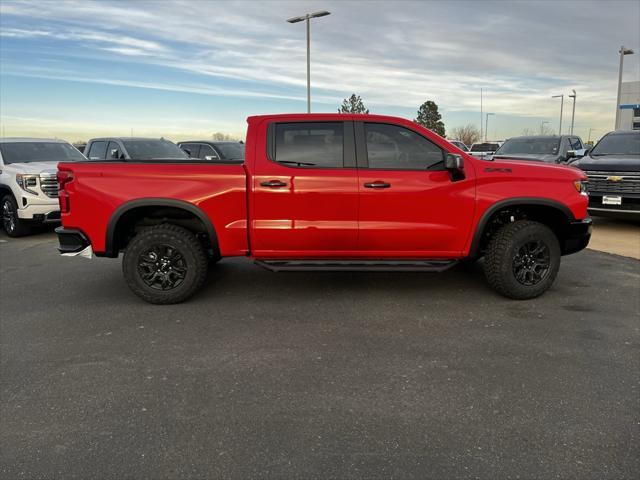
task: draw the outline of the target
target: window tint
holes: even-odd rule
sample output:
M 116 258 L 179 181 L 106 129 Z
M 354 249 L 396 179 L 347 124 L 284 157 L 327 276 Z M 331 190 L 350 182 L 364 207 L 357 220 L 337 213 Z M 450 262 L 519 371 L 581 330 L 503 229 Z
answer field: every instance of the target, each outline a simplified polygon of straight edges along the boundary
M 220 158 L 219 157 L 217 153 L 210 145 L 206 145 L 202 144 L 200 148 L 200 153 L 199 158 L 204 159 L 208 156 L 210 157 L 213 156 Z
M 198 144 L 197 144 L 186 143 L 180 144 L 180 148 L 184 151 L 188 150 L 190 152 L 188 153 L 187 153 L 190 157 L 195 159 L 200 158 L 199 155 L 199 151 L 200 147 Z
M 344 127 L 342 122 L 334 123 L 292 123 L 276 125 L 275 160 L 280 163 L 302 167 L 335 168 L 343 166 L 344 133 Z
M 4 164 L 18 163 L 43 162 L 53 162 L 80 161 L 85 159 L 83 155 L 75 148 L 69 144 L 60 142 L 8 142 L 0 144 L 0 149 Z
M 383 169 L 400 169 L 423 170 L 443 167 L 443 152 L 439 147 L 420 135 L 406 128 L 394 125 L 370 123 L 365 123 L 365 130 L 368 160 L 368 168 Z
M 582 144 L 579 138 L 575 137 L 572 137 L 570 140 L 572 149 L 577 150 L 579 150 L 583 148 Z
M 161 139 L 141 139 L 139 140 L 127 140 L 123 141 L 124 146 L 128 153 L 131 159 L 138 160 L 163 159 L 189 159 L 188 155 L 175 144 L 167 140 Z
M 95 141 L 97 142 L 92 142 L 88 156 L 89 159 L 101 160 L 105 159 L 105 155 L 106 151 L 107 143 L 106 141 Z
M 224 159 L 229 160 L 244 160 L 245 156 L 245 145 L 238 143 L 221 143 L 216 145 L 221 152 Z
M 107 159 L 112 160 L 116 160 L 121 159 L 122 155 L 122 153 L 120 149 L 118 144 L 112 141 L 110 141 L 108 145 L 106 155 L 107 155 Z

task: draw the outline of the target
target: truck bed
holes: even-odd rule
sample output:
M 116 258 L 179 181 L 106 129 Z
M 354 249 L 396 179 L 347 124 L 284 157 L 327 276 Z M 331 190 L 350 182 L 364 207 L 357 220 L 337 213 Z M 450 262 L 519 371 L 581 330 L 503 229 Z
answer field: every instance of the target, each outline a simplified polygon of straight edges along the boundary
M 106 233 L 115 217 L 131 207 L 152 206 L 155 198 L 174 200 L 177 206 L 192 203 L 209 217 L 217 233 L 220 252 L 223 256 L 244 255 L 248 249 L 247 231 L 246 170 L 243 164 L 214 164 L 209 161 L 184 161 L 147 160 L 141 161 L 96 162 L 92 161 L 59 164 L 59 170 L 72 170 L 75 179 L 67 189 L 71 206 L 70 213 L 62 213 L 64 225 L 68 228 L 79 228 L 91 238 L 95 254 L 114 254 L 107 251 Z

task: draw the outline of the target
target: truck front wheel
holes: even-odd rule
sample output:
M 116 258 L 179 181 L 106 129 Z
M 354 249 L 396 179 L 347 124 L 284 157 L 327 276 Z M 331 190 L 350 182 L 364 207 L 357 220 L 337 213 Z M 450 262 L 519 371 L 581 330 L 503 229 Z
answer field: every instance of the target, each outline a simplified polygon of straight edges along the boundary
M 169 224 L 164 224 L 145 229 L 131 240 L 125 251 L 123 261 L 123 271 L 127 284 L 134 293 L 147 302 L 155 304 L 172 304 L 182 302 L 194 294 L 202 285 L 206 278 L 208 261 L 204 248 L 193 233 L 182 227 Z
M 515 299 L 529 299 L 537 297 L 545 292 L 553 283 L 559 270 L 561 253 L 559 242 L 556 236 L 550 228 L 538 222 L 521 220 L 508 224 L 497 231 L 489 243 L 485 257 L 485 263 L 484 267 L 486 278 L 493 289 L 505 296 Z
M 13 237 L 18 237 L 28 235 L 31 231 L 30 226 L 18 217 L 18 209 L 17 204 L 12 195 L 7 195 L 2 198 L 2 220 L 4 229 L 8 236 Z

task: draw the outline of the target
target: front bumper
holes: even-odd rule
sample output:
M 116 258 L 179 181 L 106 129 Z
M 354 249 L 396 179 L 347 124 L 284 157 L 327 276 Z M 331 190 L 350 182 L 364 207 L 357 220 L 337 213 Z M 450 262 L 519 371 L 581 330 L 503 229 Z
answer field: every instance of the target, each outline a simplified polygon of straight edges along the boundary
M 59 243 L 58 251 L 63 255 L 72 256 L 81 255 L 90 257 L 92 253 L 90 243 L 86 236 L 81 231 L 74 229 L 67 229 L 63 227 L 59 227 L 55 229 L 55 231 L 58 237 Z
M 23 220 L 46 223 L 60 222 L 60 211 L 58 202 L 42 203 L 37 204 L 22 200 L 23 203 L 26 203 L 26 206 L 20 205 L 17 211 L 18 218 Z
M 609 193 L 594 192 L 589 194 L 589 205 L 588 209 L 591 214 L 602 216 L 610 216 L 634 219 L 640 218 L 640 194 L 631 194 Z M 601 202 L 604 195 L 619 196 L 621 197 L 621 205 L 606 205 Z
M 582 220 L 571 222 L 566 233 L 562 247 L 562 254 L 565 255 L 575 253 L 586 248 L 590 240 L 593 226 L 592 225 L 592 218 L 587 218 Z

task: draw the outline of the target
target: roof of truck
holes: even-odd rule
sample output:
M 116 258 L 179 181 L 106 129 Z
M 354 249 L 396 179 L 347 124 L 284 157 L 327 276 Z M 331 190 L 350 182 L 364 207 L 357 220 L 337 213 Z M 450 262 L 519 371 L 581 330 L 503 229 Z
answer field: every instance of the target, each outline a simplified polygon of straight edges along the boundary
M 51 143 L 68 143 L 67 141 L 60 139 L 39 138 L 23 137 L 0 137 L 0 143 L 44 143 L 42 142 Z
M 128 141 L 157 140 L 161 140 L 170 141 L 162 137 L 161 138 L 151 137 L 125 137 L 111 136 L 106 137 L 98 137 L 90 139 L 89 141 L 100 141 L 113 140 Z

